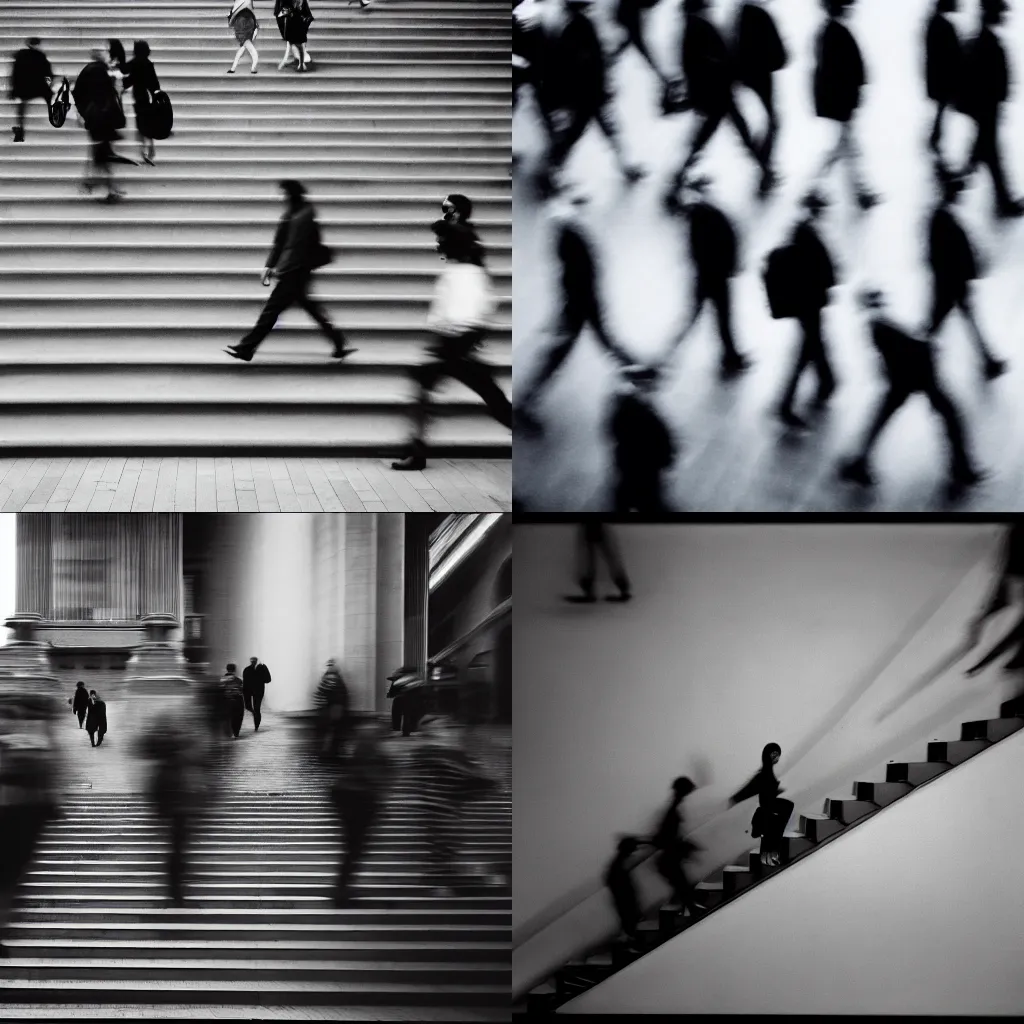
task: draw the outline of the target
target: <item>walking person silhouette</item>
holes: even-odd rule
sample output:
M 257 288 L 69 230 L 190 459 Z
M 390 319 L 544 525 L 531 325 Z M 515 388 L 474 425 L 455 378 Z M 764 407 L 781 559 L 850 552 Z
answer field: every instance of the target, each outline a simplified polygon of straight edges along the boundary
M 606 524 L 596 520 L 588 520 L 580 525 L 578 535 L 578 579 L 581 595 L 569 595 L 565 599 L 571 603 L 594 603 L 597 599 L 594 593 L 596 579 L 598 551 L 603 554 L 612 580 L 620 593 L 615 596 L 607 596 L 606 601 L 625 602 L 631 599 L 631 584 L 622 562 L 618 545 L 614 534 Z

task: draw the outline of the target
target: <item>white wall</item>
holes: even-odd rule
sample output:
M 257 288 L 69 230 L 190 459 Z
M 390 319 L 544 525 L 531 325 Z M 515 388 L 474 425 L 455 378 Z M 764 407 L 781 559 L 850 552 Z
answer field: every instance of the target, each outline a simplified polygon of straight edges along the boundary
M 685 804 L 695 836 L 707 850 L 692 872 L 698 879 L 755 846 L 747 834 L 754 803 L 724 812 L 722 803 L 758 768 L 761 746 L 770 741 L 781 743 L 780 777 L 798 812 L 821 811 L 823 797 L 848 795 L 854 779 L 882 780 L 885 761 L 923 756 L 928 739 L 958 739 L 958 722 L 992 714 L 1011 691 L 995 669 L 966 684 L 957 669 L 918 691 L 879 723 L 879 715 L 963 636 L 964 623 L 986 595 L 994 567 L 997 533 L 989 526 L 636 526 L 618 529 L 636 596 L 630 605 L 567 606 L 559 597 L 572 587 L 575 535 L 573 527 L 517 527 L 515 541 L 515 682 L 514 990 L 518 991 L 613 926 L 614 918 L 598 880 L 618 834 L 650 829 L 673 776 L 689 773 L 701 787 Z M 1005 628 L 1006 614 L 985 635 L 990 640 Z
M 1019 1014 L 1024 1009 L 1023 934 L 1024 883 L 1018 865 L 1024 837 L 1024 814 L 1019 781 L 1024 773 L 1024 735 L 1018 733 L 860 825 L 804 861 L 738 898 L 735 902 L 563 1008 L 563 1012 L 743 1013 L 774 1014 Z

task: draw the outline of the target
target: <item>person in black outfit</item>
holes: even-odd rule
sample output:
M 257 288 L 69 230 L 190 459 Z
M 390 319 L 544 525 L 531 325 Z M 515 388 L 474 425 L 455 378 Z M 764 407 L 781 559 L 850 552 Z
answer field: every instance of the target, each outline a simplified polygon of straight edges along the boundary
M 644 37 L 644 21 L 646 12 L 656 6 L 659 0 L 618 0 L 614 15 L 616 23 L 625 31 L 625 37 L 620 45 L 612 54 L 613 61 L 619 59 L 632 44 L 650 67 L 663 85 L 667 85 L 668 81 L 667 77 L 660 69 L 651 54 Z
M 92 747 L 101 745 L 107 729 L 106 704 L 100 698 L 95 690 L 89 690 L 90 697 L 85 726 L 86 730 L 89 734 Z
M 314 695 L 314 706 L 316 713 L 316 744 L 322 758 L 332 764 L 343 754 L 350 723 L 350 703 L 347 685 L 334 659 L 328 659 L 317 690 Z
M 682 70 L 686 85 L 688 105 L 699 117 L 688 155 L 671 180 L 666 200 L 671 205 L 695 161 L 727 117 L 733 122 L 743 142 L 762 170 L 760 191 L 763 195 L 774 185 L 774 177 L 763 151 L 755 142 L 733 96 L 734 74 L 731 55 L 724 39 L 707 15 L 708 0 L 684 0 L 685 18 L 682 45 Z
M 682 822 L 680 807 L 684 798 L 697 788 L 690 778 L 676 778 L 672 784 L 673 798 L 650 842 L 659 851 L 654 862 L 658 872 L 673 889 L 672 902 L 690 911 L 691 918 L 707 909 L 695 900 L 694 891 L 685 873 L 684 862 L 698 849 L 694 844 L 683 839 L 680 833 Z
M 83 728 L 87 713 L 88 713 L 90 700 L 89 693 L 86 688 L 84 682 L 78 681 L 72 700 L 72 709 L 77 716 L 80 724 L 80 729 Z
M 611 895 L 623 932 L 629 941 L 635 941 L 637 937 L 637 928 L 642 916 L 637 891 L 631 875 L 630 861 L 640 846 L 640 841 L 633 837 L 625 837 L 617 844 L 617 851 L 605 872 L 604 881 Z
M 992 381 L 1006 372 L 1007 364 L 993 355 L 982 336 L 970 296 L 970 282 L 981 276 L 977 258 L 965 230 L 953 213 L 952 207 L 964 188 L 962 179 L 940 174 L 941 201 L 931 217 L 929 231 L 929 261 L 933 275 L 933 299 L 930 320 L 926 334 L 928 340 L 933 340 L 954 308 L 959 309 L 966 321 L 977 350 L 983 361 L 985 378 Z
M 993 590 L 980 614 L 970 622 L 968 633 L 969 648 L 975 648 L 981 640 L 984 623 L 995 614 L 1010 606 L 1014 599 L 1012 584 L 1016 584 L 1018 592 L 1024 580 L 1024 523 L 1013 522 L 1006 531 L 1002 549 L 1000 570 Z M 1019 647 L 1014 657 L 1005 667 L 1013 670 L 1024 668 L 1024 615 L 1007 636 L 981 661 L 967 670 L 966 675 L 974 675 L 1016 643 Z
M 469 197 L 458 193 L 451 193 L 444 198 L 441 205 L 442 219 L 456 232 L 459 247 L 465 254 L 465 261 L 482 267 L 486 266 L 485 251 L 472 218 L 473 203 Z
M 105 180 L 107 187 L 106 201 L 113 202 L 124 197 L 115 187 L 111 167 L 114 162 L 135 163 L 127 158 L 119 157 L 113 152 L 112 143 L 120 137 L 119 132 L 125 125 L 124 116 L 109 65 L 103 50 L 92 50 L 90 63 L 84 67 L 77 77 L 72 93 L 73 100 L 92 141 L 90 157 L 81 189 L 90 194 L 100 179 Z
M 150 47 L 146 41 L 135 41 L 133 59 L 124 66 L 123 88 L 132 90 L 138 136 L 142 150 L 142 161 L 149 165 L 154 165 L 155 149 L 155 141 L 146 134 L 149 130 L 148 119 L 153 94 L 160 91 L 160 84 L 153 64 L 150 58 Z
M 343 332 L 332 324 L 322 306 L 310 294 L 312 275 L 321 263 L 323 248 L 314 207 L 308 200 L 304 186 L 296 180 L 285 180 L 278 183 L 287 207 L 276 230 L 273 246 L 262 275 L 262 284 L 267 287 L 274 276 L 278 280 L 254 327 L 237 345 L 229 346 L 225 351 L 234 358 L 250 362 L 257 348 L 271 331 L 282 313 L 295 304 L 308 313 L 333 344 L 332 358 L 343 360 L 356 350 L 349 348 Z
M 578 218 L 566 211 L 560 211 L 553 217 L 556 232 L 555 247 L 561 270 L 561 296 L 560 311 L 551 343 L 528 374 L 514 413 L 516 428 L 538 434 L 543 428 L 536 414 L 541 394 L 568 357 L 585 327 L 590 326 L 596 339 L 610 356 L 622 367 L 632 365 L 635 360 L 610 336 L 603 313 L 598 288 L 598 274 L 593 246 Z
M 797 254 L 798 286 L 801 295 L 798 319 L 801 327 L 802 339 L 797 358 L 777 410 L 777 416 L 787 427 L 806 428 L 808 423 L 795 413 L 793 407 L 801 377 L 808 366 L 814 366 L 818 379 L 818 387 L 815 405 L 823 408 L 835 389 L 836 383 L 822 333 L 822 310 L 828 305 L 830 289 L 835 285 L 835 270 L 830 256 L 818 232 L 821 214 L 827 205 L 820 193 L 811 191 L 802 202 L 809 215 L 795 229 L 791 242 Z
M 925 71 L 927 96 L 936 103 L 936 116 L 929 140 L 929 145 L 938 156 L 940 151 L 944 113 L 948 107 L 955 106 L 962 86 L 963 58 L 961 44 L 955 28 L 947 15 L 957 12 L 958 0 L 938 0 L 928 23 L 925 38 Z
M 1009 70 L 1005 50 L 993 30 L 1001 25 L 1007 9 L 1005 0 L 982 0 L 982 26 L 978 35 L 967 47 L 964 57 L 964 87 L 961 110 L 975 121 L 978 132 L 963 176 L 971 175 L 979 163 L 987 165 L 992 177 L 996 201 L 996 214 L 1001 217 L 1016 217 L 1024 214 L 1024 203 L 1011 197 L 1006 180 L 998 131 L 1000 112 L 1009 95 Z
M 246 709 L 252 711 L 254 720 L 254 727 L 257 732 L 261 722 L 261 705 L 265 695 L 265 687 L 271 680 L 270 672 L 266 665 L 259 662 L 257 657 L 250 657 L 250 663 L 243 671 L 243 693 Z
M 816 116 L 839 122 L 839 134 L 836 146 L 826 157 L 819 174 L 823 178 L 842 157 L 846 159 L 856 200 L 862 210 L 867 210 L 877 204 L 879 198 L 864 183 L 859 167 L 862 157 L 854 128 L 854 119 L 861 102 L 861 91 L 867 80 L 862 56 L 855 38 L 841 20 L 853 5 L 854 0 L 823 0 L 828 17 L 816 43 L 816 63 L 813 85 Z
M 749 368 L 750 360 L 738 350 L 733 336 L 731 279 L 738 273 L 736 230 L 726 214 L 707 199 L 709 180 L 703 177 L 691 181 L 687 187 L 689 194 L 679 208 L 689 222 L 690 251 L 695 271 L 695 293 L 691 318 L 676 344 L 676 348 L 695 326 L 706 304 L 710 303 L 715 308 L 723 350 L 720 366 L 722 377 L 734 376 Z
M 667 512 L 671 510 L 664 495 L 663 474 L 676 460 L 676 445 L 666 424 L 651 402 L 650 393 L 657 379 L 656 372 L 647 367 L 633 366 L 623 371 L 624 383 L 614 401 L 610 427 L 616 476 L 614 496 L 615 512 Z
M 612 580 L 620 593 L 615 596 L 607 596 L 606 601 L 625 602 L 631 599 L 631 584 L 623 564 L 614 534 L 607 525 L 597 520 L 587 520 L 579 527 L 578 542 L 578 578 L 581 594 L 567 596 L 566 600 L 572 603 L 594 603 L 597 599 L 594 593 L 598 550 L 603 553 Z
M 226 673 L 221 678 L 220 683 L 224 696 L 226 713 L 231 733 L 234 738 L 238 738 L 244 717 L 245 708 L 244 691 L 242 680 L 237 676 L 237 668 L 233 662 L 226 665 Z
M 951 499 L 958 497 L 965 489 L 979 483 L 985 476 L 973 466 L 965 444 L 962 419 L 952 399 L 938 381 L 932 347 L 928 342 L 914 337 L 895 326 L 884 314 L 885 305 L 882 293 L 877 290 L 867 290 L 860 295 L 860 304 L 870 315 L 873 341 L 883 361 L 889 381 L 889 388 L 871 423 L 859 454 L 841 464 L 840 473 L 842 479 L 868 487 L 874 483 L 869 467 L 870 454 L 882 430 L 899 408 L 916 392 L 925 393 L 935 411 L 944 422 L 952 453 L 948 494 Z
M 774 766 L 781 757 L 781 747 L 775 743 L 769 743 L 762 749 L 762 768 L 750 781 L 730 798 L 729 803 L 732 807 L 756 794 L 759 799 L 759 805 L 752 821 L 751 835 L 755 838 L 762 837 L 760 858 L 763 865 L 779 865 L 781 857 L 781 849 L 785 829 L 795 805 L 790 801 L 778 798 L 783 791 L 774 773 Z
M 752 90 L 765 107 L 767 118 L 766 133 L 761 148 L 767 168 L 772 170 L 772 161 L 779 128 L 779 121 L 775 104 L 772 75 L 788 64 L 788 53 L 778 31 L 774 20 L 763 2 L 747 0 L 741 6 L 737 15 L 733 58 L 737 82 Z
M 627 181 L 635 182 L 643 176 L 644 170 L 626 160 L 611 105 L 611 96 L 606 77 L 605 57 L 597 32 L 585 12 L 593 0 L 564 0 L 565 11 L 561 26 L 546 26 L 541 34 L 533 68 L 534 90 L 550 142 L 545 168 L 540 176 L 541 191 L 547 195 L 559 190 L 561 171 L 573 148 L 593 121 L 597 121 L 612 147 Z
M 17 125 L 12 128 L 14 142 L 23 142 L 25 112 L 29 100 L 39 97 L 48 101 L 52 93 L 53 72 L 49 61 L 40 48 L 41 41 L 34 37 L 27 40 L 27 45 L 16 54 L 10 81 L 10 98 L 18 101 Z

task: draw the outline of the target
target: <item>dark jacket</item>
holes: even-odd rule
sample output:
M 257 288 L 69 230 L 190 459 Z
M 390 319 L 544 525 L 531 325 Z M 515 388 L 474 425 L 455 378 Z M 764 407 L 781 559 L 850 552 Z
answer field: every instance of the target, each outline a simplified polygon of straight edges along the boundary
M 102 699 L 91 700 L 89 705 L 86 720 L 86 728 L 89 732 L 96 730 L 102 732 L 107 732 L 106 704 Z
M 123 72 L 124 76 L 123 85 L 125 89 L 132 88 L 136 105 L 145 101 L 147 92 L 151 94 L 160 90 L 160 85 L 153 63 L 148 57 L 140 58 L 131 59 L 125 66 Z
M 262 696 L 266 686 L 271 680 L 269 669 L 263 663 L 259 663 L 255 666 L 246 666 L 243 670 L 242 678 L 243 682 L 243 690 L 246 697 L 258 693 Z
M 979 277 L 977 263 L 974 252 L 965 230 L 948 207 L 940 205 L 932 215 L 929 232 L 929 263 L 938 282 L 947 289 L 962 295 L 968 282 Z
M 634 395 L 623 395 L 616 400 L 610 426 L 614 447 L 615 462 L 620 476 L 627 479 L 644 476 L 671 466 L 675 458 L 675 444 L 662 418 L 644 398 Z
M 686 84 L 688 99 L 695 110 L 708 114 L 720 113 L 729 106 L 733 77 L 730 55 L 724 39 L 716 27 L 706 17 L 690 14 L 685 19 L 682 46 L 682 69 Z
M 878 317 L 871 320 L 872 340 L 881 357 L 891 384 L 894 388 L 915 391 L 925 388 L 934 378 L 933 351 L 928 343 L 909 334 L 884 318 Z
M 788 54 L 771 15 L 762 5 L 747 2 L 743 5 L 738 15 L 734 50 L 734 66 L 737 79 L 747 84 L 763 82 L 766 77 L 786 66 L 788 62 Z
M 817 61 L 814 74 L 814 97 L 817 116 L 842 122 L 849 121 L 860 104 L 861 90 L 866 83 L 866 74 L 859 47 L 850 31 L 836 19 L 829 19 L 817 40 Z
M 735 231 L 728 218 L 721 210 L 707 202 L 700 202 L 689 214 L 691 256 L 694 262 L 698 277 L 710 282 L 718 282 L 732 277 L 737 272 L 737 241 Z
M 955 99 L 962 83 L 963 57 L 960 41 L 955 28 L 948 18 L 936 12 L 929 20 L 926 32 L 925 49 L 925 70 L 928 98 L 941 103 L 950 103 Z
M 242 680 L 236 674 L 226 674 L 220 678 L 221 689 L 225 700 L 229 707 L 236 705 L 244 700 L 244 693 Z
M 51 65 L 46 56 L 39 50 L 27 47 L 18 52 L 15 56 L 10 85 L 10 98 L 29 99 L 39 97 L 48 98 L 51 94 L 49 80 L 53 77 Z
M 988 27 L 984 27 L 976 38 L 967 46 L 964 56 L 963 80 L 965 85 L 961 95 L 961 109 L 972 117 L 981 118 L 994 116 L 1000 104 L 1007 100 L 1009 93 L 1009 70 L 1004 48 L 994 32 Z
M 315 750 L 318 757 L 330 761 L 334 760 L 341 755 L 349 723 L 349 698 L 348 689 L 340 672 L 328 669 L 324 673 L 314 697 L 315 718 L 314 723 L 314 734 Z
M 769 765 L 764 765 L 761 770 L 752 777 L 749 782 L 734 794 L 731 798 L 731 804 L 737 804 L 757 794 L 760 807 L 770 807 L 778 795 L 781 787 L 774 773 L 773 766 Z
M 791 244 L 796 248 L 800 287 L 803 294 L 801 305 L 808 310 L 822 309 L 829 304 L 829 291 L 835 284 L 835 270 L 828 251 L 814 227 L 809 221 L 804 221 L 795 229 Z
M 307 201 L 296 211 L 289 210 L 280 218 L 271 253 L 267 261 L 267 267 L 275 270 L 279 276 L 292 272 L 301 273 L 310 273 L 320 241 L 320 234 L 313 207 Z
M 124 117 L 114 83 L 110 76 L 107 65 L 101 61 L 93 61 L 84 67 L 77 77 L 72 93 L 74 103 L 94 141 L 111 141 L 117 138 L 117 131 L 124 126 Z
M 276 0 L 274 15 L 278 19 L 279 29 L 286 42 L 298 44 L 305 43 L 308 37 L 308 27 L 314 19 L 308 4 L 308 0 L 301 0 L 297 4 L 290 0 Z
M 588 17 L 580 11 L 573 11 L 561 32 L 556 37 L 545 36 L 539 46 L 536 56 L 534 81 L 538 101 L 544 110 L 566 109 L 581 112 L 595 112 L 609 100 L 604 53 L 595 29 Z
M 77 713 L 82 710 L 88 710 L 89 704 L 89 695 L 87 690 L 83 687 L 78 687 L 74 694 L 72 704 L 73 711 Z

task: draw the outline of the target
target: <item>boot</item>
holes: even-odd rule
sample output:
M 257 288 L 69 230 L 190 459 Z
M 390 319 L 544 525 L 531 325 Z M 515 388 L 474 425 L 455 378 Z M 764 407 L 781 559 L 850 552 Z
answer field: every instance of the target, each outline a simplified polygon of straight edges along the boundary
M 402 471 L 423 470 L 426 466 L 426 445 L 420 440 L 413 440 L 409 446 L 409 454 L 403 459 L 392 462 L 392 469 Z
M 24 132 L 23 128 L 19 127 L 12 128 L 13 136 L 13 141 L 17 143 L 20 142 L 24 142 Z

